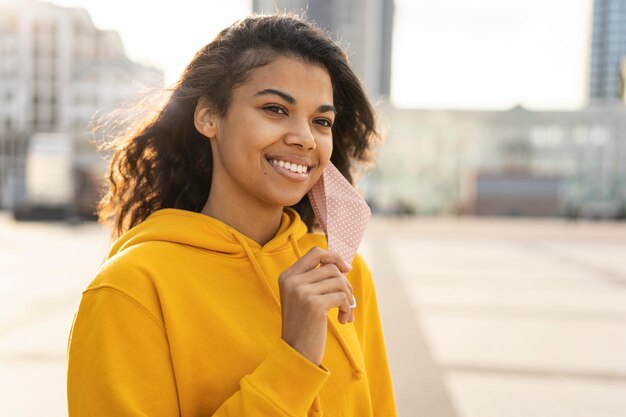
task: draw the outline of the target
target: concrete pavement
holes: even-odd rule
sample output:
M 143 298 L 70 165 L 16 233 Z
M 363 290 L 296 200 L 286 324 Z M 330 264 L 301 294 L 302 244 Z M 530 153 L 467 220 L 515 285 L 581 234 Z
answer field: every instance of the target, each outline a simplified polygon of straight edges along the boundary
M 626 413 L 626 223 L 569 223 L 557 220 L 519 220 L 437 219 L 395 220 L 374 217 L 370 225 L 361 252 L 375 273 L 400 417 L 468 417 L 564 416 L 623 417 Z M 23 416 L 66 416 L 65 389 L 65 351 L 70 324 L 82 291 L 96 271 L 108 245 L 106 233 L 96 225 L 67 226 L 61 224 L 13 223 L 6 213 L 0 213 L 0 415 Z
M 373 219 L 362 252 L 372 264 L 377 281 L 401 416 L 492 417 L 571 416 L 615 417 L 626 415 L 626 223 L 574 223 L 557 220 L 424 219 L 408 221 Z M 408 300 L 411 308 L 402 305 Z

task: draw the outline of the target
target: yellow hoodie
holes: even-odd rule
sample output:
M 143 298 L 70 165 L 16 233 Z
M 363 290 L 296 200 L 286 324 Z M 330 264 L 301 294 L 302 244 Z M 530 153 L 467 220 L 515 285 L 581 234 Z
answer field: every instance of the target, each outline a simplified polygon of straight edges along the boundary
M 117 240 L 96 277 L 84 292 L 71 332 L 68 349 L 68 400 L 70 416 L 164 416 L 295 417 L 314 416 L 341 417 L 391 417 L 396 415 L 392 389 L 375 292 L 370 271 L 358 255 L 348 276 L 358 303 L 354 322 L 343 325 L 337 321 L 337 308 L 328 312 L 329 331 L 322 366 L 316 366 L 282 340 L 278 276 L 313 246 L 327 247 L 324 235 L 307 233 L 306 226 L 294 210 L 285 208 L 279 229 L 272 241 L 262 246 L 221 221 L 199 213 L 174 209 L 160 209 Z

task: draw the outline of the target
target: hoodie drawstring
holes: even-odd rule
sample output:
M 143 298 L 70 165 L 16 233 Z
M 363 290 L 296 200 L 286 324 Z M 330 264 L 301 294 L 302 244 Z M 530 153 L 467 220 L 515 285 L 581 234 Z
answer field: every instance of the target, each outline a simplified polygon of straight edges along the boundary
M 267 277 L 262 268 L 245 239 L 233 230 L 229 229 L 230 233 L 239 241 L 252 265 L 258 278 L 262 281 L 264 287 L 274 300 L 281 314 L 280 302 L 279 299 L 270 286 Z M 353 379 L 358 380 L 362 378 L 363 372 L 357 363 L 353 355 L 346 342 L 340 333 L 336 323 L 327 317 L 327 321 L 330 329 L 338 341 L 351 366 L 353 373 Z M 299 260 L 301 257 L 301 252 L 293 234 L 290 234 L 288 237 L 295 255 Z M 316 395 L 313 406 L 313 410 L 317 416 L 323 415 L 319 395 Z
M 290 233 L 289 238 L 290 242 L 292 246 L 292 248 L 298 259 L 302 258 L 300 257 L 302 256 L 296 241 L 294 235 Z
M 270 286 L 269 282 L 261 266 L 254 255 L 251 249 L 243 237 L 233 231 L 229 229 L 232 235 L 239 241 L 252 265 L 258 278 L 261 280 L 264 287 L 274 300 L 280 312 L 280 302 L 277 296 L 274 292 Z

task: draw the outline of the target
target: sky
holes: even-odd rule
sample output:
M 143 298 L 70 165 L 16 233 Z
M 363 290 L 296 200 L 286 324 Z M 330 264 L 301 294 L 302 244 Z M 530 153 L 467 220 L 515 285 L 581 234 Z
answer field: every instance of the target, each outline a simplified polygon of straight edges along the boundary
M 503 110 L 519 105 L 536 110 L 560 109 L 565 110 L 581 108 L 585 102 L 592 0 L 395 0 L 396 7 L 392 59 L 392 102 L 399 107 L 418 108 L 479 109 Z M 120 33 L 127 53 L 133 60 L 164 69 L 167 85 L 174 82 L 197 50 L 212 40 L 218 31 L 251 12 L 251 0 L 219 0 L 160 2 L 152 0 L 50 0 L 56 5 L 86 8 L 98 29 L 116 30 Z

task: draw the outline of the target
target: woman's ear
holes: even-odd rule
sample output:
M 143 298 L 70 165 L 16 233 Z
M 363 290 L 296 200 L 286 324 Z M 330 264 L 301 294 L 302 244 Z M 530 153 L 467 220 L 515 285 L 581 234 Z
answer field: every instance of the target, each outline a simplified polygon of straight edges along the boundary
M 194 119 L 194 125 L 199 132 L 210 139 L 216 137 L 217 131 L 217 127 L 218 113 L 205 97 L 200 97 L 195 108 Z

